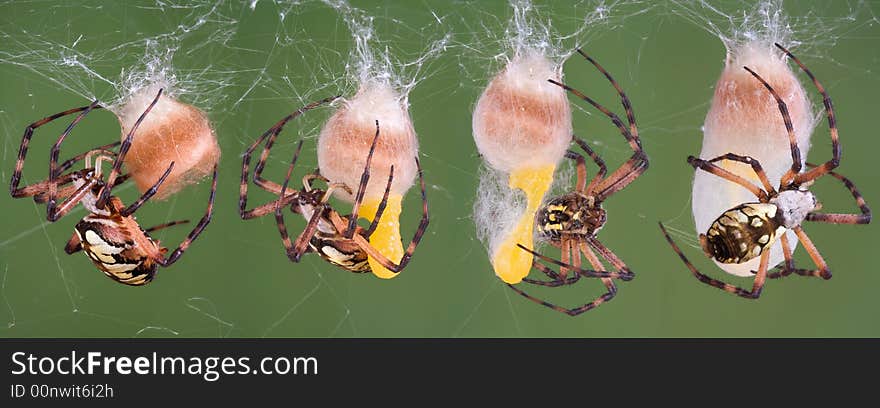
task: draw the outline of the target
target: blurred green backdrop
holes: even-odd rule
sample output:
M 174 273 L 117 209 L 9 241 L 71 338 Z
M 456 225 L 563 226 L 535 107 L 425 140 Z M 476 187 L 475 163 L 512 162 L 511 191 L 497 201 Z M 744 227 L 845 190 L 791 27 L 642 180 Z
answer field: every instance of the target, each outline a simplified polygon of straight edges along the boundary
M 470 112 L 480 91 L 500 65 L 494 57 L 504 53 L 503 32 L 513 12 L 505 2 L 355 2 L 373 21 L 380 44 L 403 61 L 413 61 L 435 40 L 450 32 L 452 40 L 438 58 L 403 71 L 421 80 L 410 95 L 411 112 L 420 140 L 433 222 L 409 267 L 395 280 L 346 273 L 311 255 L 298 265 L 286 260 L 272 217 L 242 222 L 236 212 L 241 155 L 246 145 L 284 115 L 312 99 L 356 90 L 345 69 L 354 41 L 339 14 L 323 4 L 193 2 L 189 4 L 40 1 L 0 3 L 0 127 L 0 179 L 8 183 L 24 126 L 49 114 L 88 103 L 90 96 L 112 101 L 120 69 L 141 69 L 145 48 L 177 46 L 172 67 L 184 79 L 181 98 L 206 110 L 216 125 L 223 153 L 214 222 L 174 267 L 160 270 L 156 282 L 141 288 L 124 287 L 102 276 L 83 255 L 67 256 L 62 249 L 83 209 L 53 224 L 45 222 L 45 207 L 0 194 L 0 337 L 183 336 L 218 337 L 412 337 L 529 336 L 550 337 L 879 336 L 879 273 L 869 252 L 878 249 L 878 226 L 807 225 L 806 229 L 836 274 L 831 281 L 794 277 L 768 283 L 760 301 L 747 301 L 698 283 L 665 243 L 655 223 L 659 220 L 691 236 L 675 236 L 702 271 L 743 284 L 750 282 L 723 275 L 695 248 L 689 199 L 692 173 L 684 158 L 700 151 L 700 129 L 725 53 L 722 43 L 697 20 L 685 20 L 666 3 L 609 4 L 609 19 L 561 42 L 569 48 L 581 44 L 615 76 L 632 99 L 652 167 L 641 179 L 605 203 L 610 219 L 600 238 L 637 272 L 636 280 L 621 284 L 617 299 L 575 319 L 529 302 L 506 288 L 494 275 L 471 218 L 480 163 L 471 134 Z M 880 32 L 871 3 L 854 6 L 836 2 L 786 4 L 789 14 L 814 18 L 801 21 L 799 55 L 829 88 L 837 110 L 844 154 L 840 171 L 856 182 L 869 204 L 880 204 L 876 167 L 875 119 L 880 81 L 874 72 L 880 62 Z M 323 108 L 288 128 L 270 162 L 270 177 L 280 178 L 297 138 L 308 138 L 299 174 L 315 167 L 315 135 L 331 110 Z M 144 226 L 202 214 L 205 205 L 207 182 L 165 201 L 146 205 L 138 214 Z M 594 143 L 611 167 L 626 160 L 628 147 L 608 122 L 577 109 L 575 131 Z M 63 157 L 119 138 L 115 117 L 104 111 L 91 114 L 65 146 Z M 573 57 L 565 66 L 566 80 L 611 108 L 620 106 L 611 87 L 587 64 Z M 48 150 L 67 122 L 42 127 L 34 137 L 25 171 L 26 182 L 45 178 Z M 559 34 L 575 33 L 595 6 L 592 2 L 538 7 Z M 600 282 L 583 281 L 573 288 L 534 292 L 562 305 L 576 305 L 603 293 Z M 855 211 L 846 190 L 826 180 L 814 187 L 827 209 Z M 824 121 L 814 133 L 810 161 L 823 161 L 831 152 Z M 418 200 L 413 189 L 404 204 L 404 236 L 408 238 L 418 222 Z M 176 245 L 188 228 L 157 234 L 167 246 Z M 717 6 L 733 16 L 750 3 L 728 2 Z M 288 215 L 289 229 L 299 232 L 305 221 Z M 125 201 L 135 198 L 134 188 L 119 191 Z M 806 266 L 810 261 L 799 248 L 796 260 Z M 88 76 L 79 62 L 95 72 Z

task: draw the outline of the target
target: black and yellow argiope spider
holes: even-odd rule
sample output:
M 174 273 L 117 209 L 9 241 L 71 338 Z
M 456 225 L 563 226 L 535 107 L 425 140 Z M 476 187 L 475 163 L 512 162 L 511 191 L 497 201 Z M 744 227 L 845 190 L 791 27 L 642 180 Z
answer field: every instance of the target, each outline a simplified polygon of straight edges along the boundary
M 804 276 L 817 276 L 829 280 L 832 274 L 818 250 L 803 230 L 801 224 L 806 221 L 840 224 L 868 224 L 871 220 L 871 211 L 852 182 L 831 170 L 839 166 L 841 153 L 837 128 L 831 98 L 820 83 L 801 61 L 779 44 L 775 44 L 808 75 L 822 96 L 829 126 L 832 144 L 832 158 L 821 165 L 806 164 L 810 169 L 802 173 L 801 156 L 786 104 L 770 84 L 748 67 L 743 67 L 760 82 L 776 100 L 788 134 L 793 165 L 782 177 L 778 188 L 773 187 L 759 162 L 751 157 L 728 153 L 707 161 L 690 156 L 687 160 L 692 166 L 738 184 L 747 189 L 758 198 L 758 202 L 744 203 L 725 212 L 711 224 L 706 234 L 700 234 L 701 247 L 706 255 L 722 263 L 742 263 L 760 256 L 759 268 L 755 275 L 752 290 L 747 290 L 709 277 L 699 272 L 686 257 L 671 238 L 662 224 L 660 226 L 665 238 L 697 279 L 704 283 L 745 298 L 758 299 L 766 279 L 784 277 L 793 273 Z M 862 214 L 833 214 L 816 212 L 821 208 L 814 194 L 806 188 L 826 173 L 839 180 L 849 189 Z M 792 257 L 792 250 L 785 232 L 789 229 L 793 231 L 817 267 L 815 270 L 795 269 Z M 763 189 L 744 178 L 720 167 L 714 163 L 727 160 L 749 164 L 761 182 Z M 778 272 L 768 273 L 769 249 L 778 238 L 781 242 L 785 262 Z
M 371 224 L 366 230 L 357 224 L 358 213 L 370 176 L 370 165 L 379 135 L 379 122 L 376 120 L 376 131 L 369 152 L 350 216 L 341 216 L 328 202 L 334 190 L 341 189 L 351 194 L 351 188 L 342 183 L 333 183 L 322 176 L 318 170 L 303 177 L 303 189 L 288 192 L 287 188 L 294 167 L 302 147 L 303 141 L 299 142 L 290 164 L 286 178 L 281 185 L 263 178 L 262 174 L 271 149 L 277 137 L 287 122 L 318 106 L 334 101 L 338 96 L 309 104 L 283 118 L 268 130 L 247 149 L 243 157 L 239 203 L 239 212 L 242 219 L 250 219 L 274 213 L 288 259 L 297 263 L 305 253 L 314 252 L 327 261 L 351 272 L 364 273 L 371 271 L 368 255 L 389 270 L 399 274 L 409 262 L 429 223 L 425 184 L 418 157 L 414 158 L 419 176 L 424 214 L 416 231 L 400 261 L 396 264 L 377 251 L 367 240 L 376 228 L 386 206 L 393 177 L 394 166 L 391 167 L 384 195 Z M 275 200 L 246 211 L 250 158 L 257 146 L 265 141 L 259 161 L 254 168 L 254 184 L 266 191 L 279 196 Z M 302 215 L 308 222 L 302 233 L 292 243 L 286 228 L 282 211 L 288 205 L 291 212 Z M 311 184 L 316 178 L 329 184 L 326 190 L 316 188 Z
M 217 183 L 217 169 L 215 163 L 209 202 L 205 215 L 178 247 L 166 258 L 167 249 L 151 238 L 148 233 L 189 221 L 174 221 L 143 230 L 132 214 L 155 194 L 174 166 L 173 161 L 155 184 L 127 208 L 118 197 L 111 195 L 111 190 L 129 177 L 119 173 L 138 127 L 162 95 L 161 89 L 155 98 L 140 116 L 123 141 L 97 147 L 58 164 L 61 145 L 77 124 L 92 110 L 101 108 L 96 100 L 87 106 L 72 109 L 49 116 L 27 126 L 20 147 L 9 191 L 14 198 L 31 197 L 38 203 L 47 203 L 47 219 L 52 223 L 64 216 L 80 202 L 89 213 L 76 224 L 74 233 L 64 249 L 69 255 L 82 249 L 97 268 L 113 280 L 126 285 L 139 286 L 152 282 L 159 266 L 167 267 L 177 261 L 210 222 Z M 51 150 L 48 179 L 19 188 L 22 172 L 30 141 L 35 129 L 54 120 L 78 112 L 80 112 L 57 140 Z M 102 178 L 102 161 L 112 162 L 112 168 L 106 181 Z M 86 161 L 83 169 L 61 174 L 82 160 Z M 119 145 L 119 152 L 109 150 Z M 64 201 L 57 205 L 58 198 Z
M 615 296 L 617 289 L 612 279 L 632 280 L 634 275 L 624 262 L 598 240 L 597 235 L 606 222 L 606 213 L 601 205 L 607 198 L 626 187 L 648 168 L 648 159 L 641 146 L 634 115 L 629 99 L 619 85 L 607 71 L 579 48 L 578 52 L 607 78 L 617 91 L 626 112 L 629 128 L 625 126 L 618 116 L 579 91 L 552 79 L 548 81 L 565 89 L 593 106 L 611 119 L 627 141 L 634 153 L 623 165 L 606 177 L 607 171 L 604 161 L 581 139 L 573 137 L 574 141 L 586 152 L 600 169 L 588 184 L 585 157 L 574 151 L 568 150 L 565 156 L 577 162 L 577 185 L 573 192 L 553 198 L 536 213 L 536 227 L 540 236 L 552 245 L 561 249 L 561 262 L 519 245 L 520 249 L 531 252 L 536 258 L 532 266 L 552 279 L 548 281 L 524 278 L 523 282 L 539 286 L 558 287 L 574 284 L 582 277 L 599 277 L 607 288 L 607 293 L 584 305 L 571 309 L 564 308 L 537 298 L 512 285 L 507 285 L 521 295 L 535 302 L 572 316 L 588 311 L 610 300 Z M 606 272 L 594 250 L 614 268 L 617 272 Z M 581 252 L 594 270 L 581 269 Z M 559 272 L 554 271 L 537 259 L 560 266 Z M 570 272 L 575 274 L 568 278 Z

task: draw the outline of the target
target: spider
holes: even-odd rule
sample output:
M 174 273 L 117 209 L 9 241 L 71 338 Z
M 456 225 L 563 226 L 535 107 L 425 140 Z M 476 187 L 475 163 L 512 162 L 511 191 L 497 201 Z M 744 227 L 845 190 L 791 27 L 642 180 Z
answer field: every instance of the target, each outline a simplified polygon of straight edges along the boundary
M 27 126 L 24 133 L 10 186 L 10 192 L 13 198 L 32 197 L 37 203 L 47 203 L 47 219 L 52 223 L 64 216 L 80 202 L 89 213 L 76 224 L 73 235 L 64 249 L 69 255 L 82 250 L 96 267 L 114 281 L 131 286 L 145 285 L 154 279 L 159 266 L 168 267 L 177 261 L 210 222 L 217 183 L 217 171 L 215 163 L 209 201 L 206 213 L 184 241 L 167 257 L 168 250 L 150 236 L 150 232 L 189 222 L 185 220 L 166 223 L 145 230 L 140 227 L 133 214 L 155 194 L 174 166 L 173 161 L 155 184 L 127 208 L 118 197 L 110 195 L 112 189 L 126 180 L 129 176 L 120 174 L 120 170 L 133 139 L 136 129 L 157 102 L 162 93 L 161 89 L 156 97 L 141 115 L 123 141 L 97 147 L 58 164 L 61 145 L 77 124 L 92 110 L 101 108 L 96 100 L 87 106 L 72 109 L 49 116 Z M 23 187 L 19 186 L 29 143 L 35 129 L 54 120 L 78 112 L 80 112 L 57 140 L 51 150 L 48 179 Z M 112 168 L 105 182 L 102 173 L 102 162 L 112 162 Z M 82 160 L 86 161 L 83 169 L 61 174 Z M 118 152 L 111 151 L 118 145 Z
M 533 267 L 549 277 L 550 281 L 525 278 L 524 282 L 538 286 L 559 287 L 573 284 L 583 277 L 599 277 L 607 288 L 607 293 L 584 305 L 570 309 L 561 307 L 537 298 L 512 285 L 507 285 L 521 295 L 540 304 L 571 316 L 575 316 L 592 309 L 612 299 L 618 291 L 612 279 L 631 280 L 635 276 L 624 262 L 598 240 L 597 235 L 606 222 L 606 213 L 601 205 L 607 198 L 626 187 L 648 168 L 648 158 L 642 149 L 631 104 L 621 87 L 605 69 L 579 48 L 578 53 L 597 68 L 615 88 L 626 111 L 629 128 L 625 126 L 618 116 L 579 91 L 564 84 L 551 80 L 547 81 L 563 88 L 593 106 L 611 119 L 629 144 L 634 153 L 623 165 L 608 176 L 605 162 L 582 140 L 573 135 L 573 141 L 584 150 L 600 169 L 587 185 L 586 159 L 580 154 L 572 150 L 566 151 L 566 157 L 577 162 L 577 182 L 575 191 L 553 198 L 536 213 L 536 228 L 540 237 L 561 250 L 561 261 L 543 255 L 518 244 L 520 248 L 531 253 L 538 258 L 534 260 Z M 616 272 L 605 271 L 594 250 L 615 268 Z M 594 269 L 594 270 L 581 269 L 581 252 Z M 538 259 L 559 266 L 558 272 L 539 262 Z M 572 277 L 568 277 L 570 271 L 574 273 Z
M 757 159 L 729 153 L 707 161 L 690 156 L 688 161 L 692 166 L 740 185 L 758 197 L 758 202 L 743 203 L 725 212 L 711 224 L 706 234 L 700 234 L 701 247 L 706 255 L 722 263 L 743 263 L 760 256 L 759 269 L 755 273 L 752 289 L 748 290 L 708 277 L 697 270 L 673 241 L 661 222 L 660 227 L 666 239 L 695 277 L 704 283 L 745 298 L 756 299 L 760 296 L 766 279 L 780 278 L 793 274 L 830 279 L 832 275 L 826 263 L 801 226 L 804 221 L 838 224 L 868 224 L 871 220 L 871 212 L 864 199 L 851 181 L 832 170 L 839 166 L 841 151 L 831 99 L 824 88 L 806 66 L 783 46 L 775 44 L 808 75 L 823 98 L 832 142 L 832 158 L 821 165 L 806 164 L 810 169 L 802 173 L 800 153 L 786 104 L 774 89 L 758 74 L 747 67 L 743 67 L 760 82 L 776 100 L 788 134 L 793 164 L 781 178 L 778 188 L 773 187 Z M 818 179 L 827 174 L 842 182 L 849 190 L 862 214 L 840 214 L 820 213 L 821 205 L 808 187 Z M 792 229 L 818 269 L 795 269 L 790 244 L 785 232 Z M 761 182 L 763 189 L 740 176 L 723 169 L 714 163 L 728 160 L 748 164 Z M 780 271 L 768 273 L 769 249 L 778 238 L 781 242 L 785 262 Z
M 274 213 L 286 254 L 291 261 L 298 262 L 305 253 L 314 252 L 330 263 L 348 271 L 356 273 L 372 272 L 367 257 L 375 259 L 384 267 L 396 273 L 402 271 L 409 262 L 429 223 L 425 184 L 418 158 L 415 159 L 420 181 L 423 213 L 419 226 L 400 261 L 396 264 L 377 251 L 368 241 L 376 227 L 386 206 L 395 168 L 391 166 L 383 198 L 372 222 L 367 229 L 357 225 L 358 213 L 369 179 L 371 161 L 379 136 L 379 122 L 376 120 L 376 132 L 369 150 L 351 214 L 343 217 L 327 203 L 335 189 L 341 189 L 351 194 L 351 189 L 343 183 L 334 183 L 323 177 L 317 169 L 303 178 L 303 189 L 288 192 L 289 180 L 303 144 L 300 140 L 291 160 L 285 181 L 280 185 L 261 177 L 272 145 L 287 122 L 318 106 L 334 101 L 340 96 L 334 96 L 307 105 L 280 120 L 249 146 L 243 157 L 239 203 L 239 212 L 242 219 L 250 219 Z M 246 211 L 250 158 L 257 146 L 266 141 L 259 160 L 254 169 L 254 184 L 266 191 L 278 195 L 277 199 Z M 286 228 L 282 211 L 285 206 L 289 206 L 291 212 L 302 215 L 308 222 L 302 233 L 292 243 Z M 312 186 L 313 180 L 320 180 L 328 184 L 326 191 Z

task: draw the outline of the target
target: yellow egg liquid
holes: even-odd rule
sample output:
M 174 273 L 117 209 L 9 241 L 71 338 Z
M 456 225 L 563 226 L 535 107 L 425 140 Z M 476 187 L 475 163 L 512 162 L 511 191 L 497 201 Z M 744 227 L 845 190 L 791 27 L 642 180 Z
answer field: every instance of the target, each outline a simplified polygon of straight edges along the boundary
M 510 284 L 516 284 L 529 274 L 534 256 L 516 245 L 520 244 L 530 249 L 534 248 L 533 238 L 534 218 L 543 197 L 550 187 L 552 183 L 555 165 L 548 165 L 543 167 L 520 169 L 514 170 L 509 176 L 509 187 L 522 190 L 525 194 L 527 201 L 527 207 L 516 226 L 498 247 L 492 257 L 492 262 L 496 275 L 503 281 Z
M 399 220 L 402 209 L 402 195 L 390 193 L 379 223 L 369 239 L 370 244 L 379 252 L 395 264 L 399 263 L 404 253 L 400 232 L 400 224 Z M 369 198 L 365 197 L 359 211 L 360 217 L 372 222 L 381 201 L 383 197 Z M 387 269 L 371 257 L 368 257 L 368 262 L 374 275 L 380 278 L 388 279 L 395 278 L 398 274 Z

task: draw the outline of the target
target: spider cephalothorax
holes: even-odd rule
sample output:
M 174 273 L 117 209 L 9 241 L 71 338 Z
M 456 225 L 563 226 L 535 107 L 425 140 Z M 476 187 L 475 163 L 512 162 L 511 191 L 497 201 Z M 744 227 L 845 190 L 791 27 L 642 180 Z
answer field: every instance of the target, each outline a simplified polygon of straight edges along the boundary
M 606 212 L 596 201 L 594 197 L 585 195 L 578 192 L 574 192 L 554 198 L 538 211 L 536 218 L 536 227 L 541 237 L 555 243 L 560 241 L 564 235 L 587 236 L 593 237 L 599 232 L 606 222 Z
M 217 180 L 217 169 L 214 165 L 211 191 L 207 211 L 200 221 L 183 242 L 166 258 L 168 250 L 150 237 L 149 232 L 188 222 L 176 221 L 163 224 L 143 230 L 134 218 L 135 211 L 155 194 L 173 169 L 173 161 L 155 184 L 130 205 L 126 207 L 118 197 L 111 195 L 112 189 L 126 180 L 129 176 L 120 174 L 121 167 L 139 125 L 157 102 L 162 93 L 161 89 L 155 98 L 141 115 L 123 141 L 97 147 L 59 164 L 58 159 L 62 143 L 78 122 L 94 109 L 99 108 L 97 100 L 87 107 L 76 108 L 47 117 L 28 126 L 24 133 L 10 187 L 13 198 L 32 197 L 37 203 L 47 203 L 47 219 L 52 222 L 57 221 L 80 203 L 89 213 L 75 225 L 74 233 L 64 249 L 69 254 L 82 250 L 98 269 L 117 282 L 132 286 L 140 286 L 152 281 L 160 265 L 166 267 L 176 262 L 193 241 L 200 235 L 211 219 Z M 35 129 L 51 121 L 76 112 L 80 112 L 52 147 L 48 179 L 28 186 L 19 187 L 29 143 Z M 112 168 L 105 182 L 102 172 L 102 162 L 112 163 Z M 77 163 L 84 160 L 86 168 L 63 174 Z M 118 153 L 110 149 L 119 145 Z
M 550 280 L 524 278 L 521 282 L 546 287 L 559 287 L 573 284 L 583 277 L 600 278 L 607 292 L 590 302 L 571 309 L 558 306 L 533 296 L 513 285 L 507 285 L 521 295 L 542 305 L 572 316 L 578 315 L 594 308 L 612 299 L 618 293 L 614 278 L 626 281 L 634 279 L 634 274 L 621 259 L 598 240 L 597 235 L 606 222 L 606 213 L 602 206 L 604 200 L 629 185 L 648 168 L 648 158 L 641 146 L 634 115 L 629 100 L 619 85 L 606 70 L 581 50 L 576 50 L 601 72 L 616 90 L 626 113 L 628 128 L 618 116 L 579 91 L 553 80 L 549 81 L 592 105 L 610 119 L 628 143 L 633 152 L 632 156 L 617 169 L 609 174 L 602 158 L 584 141 L 573 135 L 572 139 L 598 167 L 597 173 L 588 181 L 585 157 L 575 150 L 567 151 L 565 157 L 576 161 L 577 181 L 574 191 L 552 198 L 535 214 L 535 227 L 539 235 L 551 245 L 561 250 L 561 260 L 548 257 L 518 244 L 519 248 L 534 255 L 533 268 L 545 274 Z M 542 262 L 559 266 L 559 272 L 553 270 Z M 592 269 L 581 268 L 584 257 Z M 606 269 L 600 258 L 611 267 Z
M 831 279 L 831 272 L 818 250 L 804 231 L 801 225 L 806 221 L 840 224 L 868 224 L 872 219 L 871 211 L 852 182 L 834 171 L 840 162 L 840 144 L 831 99 L 813 74 L 795 57 L 781 45 L 775 44 L 810 77 L 823 99 L 832 142 L 832 158 L 819 166 L 807 163 L 808 170 L 803 171 L 800 152 L 786 103 L 767 81 L 748 67 L 744 67 L 775 99 L 788 135 L 792 164 L 775 187 L 770 181 L 759 161 L 749 156 L 729 153 L 707 160 L 689 157 L 688 162 L 696 169 L 710 173 L 747 188 L 759 201 L 741 204 L 725 212 L 711 224 L 706 234 L 700 234 L 701 245 L 706 255 L 722 263 L 744 263 L 757 257 L 761 259 L 750 291 L 705 275 L 698 271 L 681 251 L 660 223 L 660 227 L 666 239 L 694 276 L 701 282 L 745 298 L 756 299 L 760 296 L 766 279 L 784 277 L 793 274 Z M 826 175 L 836 178 L 848 188 L 861 213 L 857 214 L 835 214 L 819 212 L 821 206 L 813 193 L 807 189 L 813 182 Z M 787 234 L 788 230 L 792 230 L 818 268 L 812 270 L 795 268 L 792 249 Z M 737 162 L 750 166 L 760 185 L 717 165 L 722 162 Z M 770 247 L 779 239 L 785 262 L 778 272 L 769 272 Z

